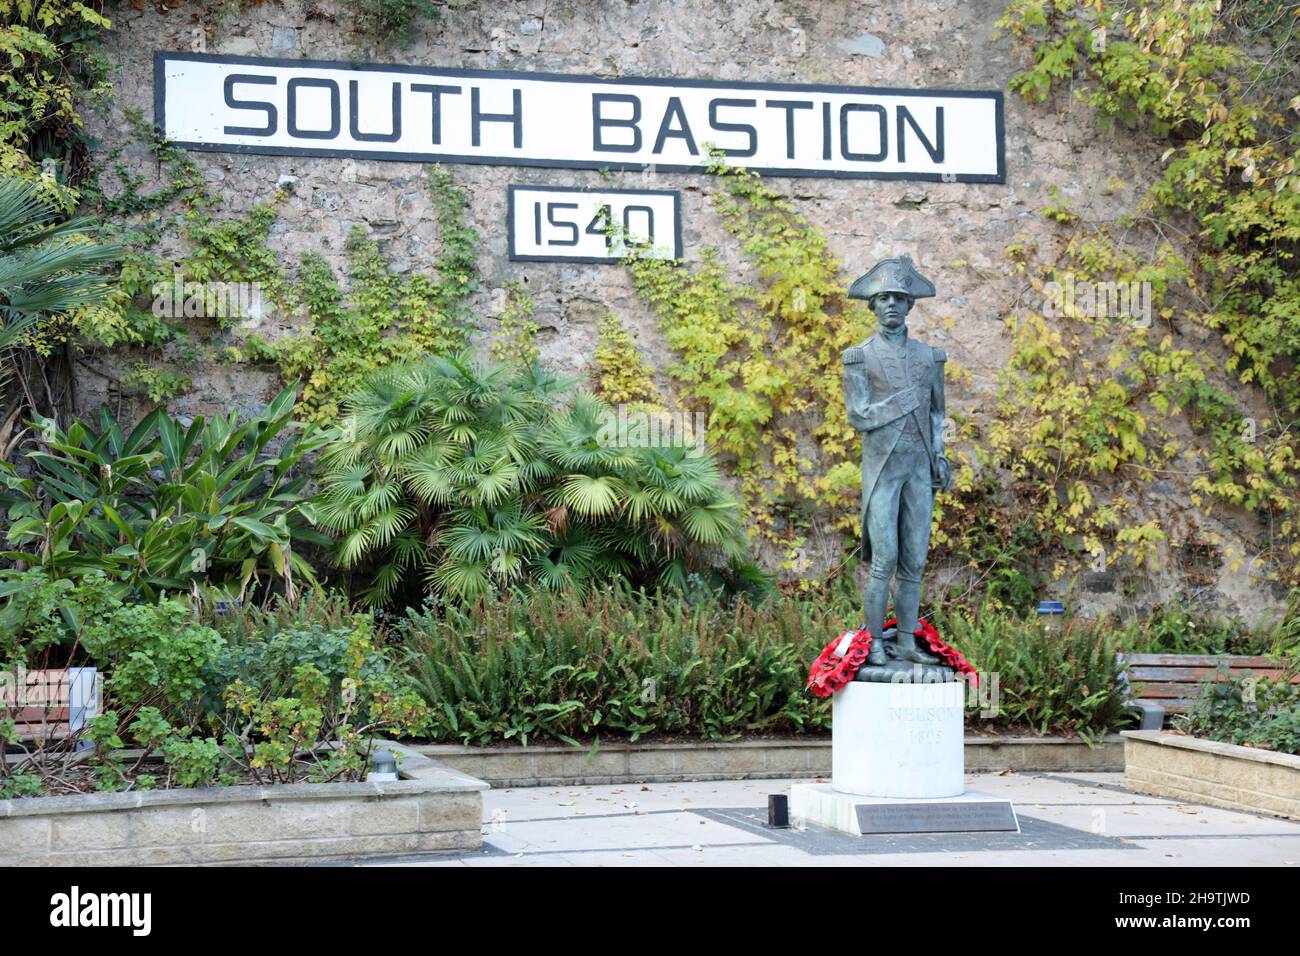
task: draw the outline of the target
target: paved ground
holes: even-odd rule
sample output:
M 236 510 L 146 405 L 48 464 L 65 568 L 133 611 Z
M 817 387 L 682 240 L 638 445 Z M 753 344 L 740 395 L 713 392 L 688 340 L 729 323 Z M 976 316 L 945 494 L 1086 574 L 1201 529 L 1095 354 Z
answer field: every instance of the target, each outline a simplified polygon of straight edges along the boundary
M 857 837 L 822 829 L 772 830 L 765 827 L 767 794 L 786 792 L 793 780 L 777 780 L 490 790 L 484 797 L 484 848 L 471 854 L 376 861 L 371 865 L 422 866 L 682 866 L 707 865 L 772 866 L 828 865 L 1215 866 L 1251 865 L 1300 866 L 1300 823 L 1135 794 L 1122 789 L 1123 775 L 1115 773 L 968 775 L 969 788 L 1013 801 L 1023 831 L 1018 834 L 951 834 Z

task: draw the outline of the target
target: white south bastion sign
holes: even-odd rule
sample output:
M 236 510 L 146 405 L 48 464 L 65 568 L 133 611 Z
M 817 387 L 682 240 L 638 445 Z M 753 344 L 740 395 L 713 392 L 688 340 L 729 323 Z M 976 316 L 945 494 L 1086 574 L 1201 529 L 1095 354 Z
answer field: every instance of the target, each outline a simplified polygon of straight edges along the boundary
M 278 59 L 162 51 L 155 53 L 155 123 L 167 138 L 188 150 L 569 168 L 703 172 L 707 143 L 724 150 L 735 163 L 768 175 L 1005 183 L 1003 100 L 1000 91 L 910 90 L 841 86 L 464 70 L 417 66 Z

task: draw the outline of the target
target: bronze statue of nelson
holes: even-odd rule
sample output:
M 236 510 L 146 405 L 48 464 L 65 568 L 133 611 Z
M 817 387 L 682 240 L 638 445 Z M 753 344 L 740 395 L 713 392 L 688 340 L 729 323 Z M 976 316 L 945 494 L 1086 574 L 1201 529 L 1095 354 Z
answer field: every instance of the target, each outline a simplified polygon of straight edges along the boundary
M 944 453 L 944 351 L 909 338 L 905 321 L 916 299 L 935 296 L 935 285 L 916 272 L 908 256 L 884 259 L 851 285 L 849 297 L 867 300 L 878 320 L 878 332 L 859 346 L 847 349 L 843 356 L 844 387 L 849 423 L 862 434 L 862 557 L 871 566 L 864 598 L 864 625 L 873 638 L 866 666 L 859 671 L 859 679 L 884 679 L 863 673 L 873 667 L 939 663 L 938 658 L 921 649 L 914 636 L 918 621 L 921 581 L 927 554 L 935 490 L 949 487 L 952 469 Z M 896 633 L 882 633 L 891 577 L 897 576 L 893 603 L 898 623 Z

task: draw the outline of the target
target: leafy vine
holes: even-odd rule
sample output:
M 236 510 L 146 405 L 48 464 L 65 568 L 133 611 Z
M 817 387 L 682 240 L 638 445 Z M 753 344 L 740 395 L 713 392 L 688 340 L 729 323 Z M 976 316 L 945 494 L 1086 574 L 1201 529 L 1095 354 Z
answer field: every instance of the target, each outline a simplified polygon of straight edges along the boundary
M 680 261 L 654 258 L 632 248 L 627 259 L 637 292 L 658 314 L 665 338 L 679 358 L 668 370 L 693 408 L 706 412 L 709 442 L 727 456 L 739 481 L 752 532 L 793 553 L 815 529 L 855 529 L 860 477 L 856 437 L 847 422 L 841 394 L 842 350 L 863 340 L 871 325 L 867 309 L 848 299 L 839 264 L 828 248 L 824 235 L 800 216 L 795 207 L 753 172 L 729 166 L 721 152 L 712 149 L 708 169 L 721 187 L 713 196 L 713 206 L 757 272 L 758 286 L 749 286 L 728 279 L 717 250 L 706 249 L 694 269 Z

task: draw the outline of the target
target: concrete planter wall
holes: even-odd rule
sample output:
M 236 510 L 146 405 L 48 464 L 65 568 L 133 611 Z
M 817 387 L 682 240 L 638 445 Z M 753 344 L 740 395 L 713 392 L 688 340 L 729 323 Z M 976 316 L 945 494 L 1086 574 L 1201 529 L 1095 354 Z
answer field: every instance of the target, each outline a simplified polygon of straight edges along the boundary
M 473 747 L 454 745 L 410 745 L 413 749 L 433 759 L 501 787 L 587 785 L 727 779 L 767 779 L 829 775 L 831 768 L 831 741 L 826 739 L 753 740 L 726 742 L 640 743 L 603 743 L 596 753 L 563 745 Z M 1109 736 L 1096 748 L 1089 748 L 1082 740 L 1044 737 L 967 737 L 965 751 L 966 771 L 1037 771 L 1116 772 L 1123 769 L 1122 741 L 1118 736 Z
M 301 784 L 76 795 L 0 800 L 0 865 L 159 865 L 292 863 L 479 848 L 481 840 L 482 793 L 489 785 L 408 751 L 402 762 L 403 779 L 394 782 Z
M 1125 786 L 1134 791 L 1204 803 L 1234 809 L 1265 813 L 1300 820 L 1300 756 L 1276 753 L 1160 731 L 1124 731 Z

